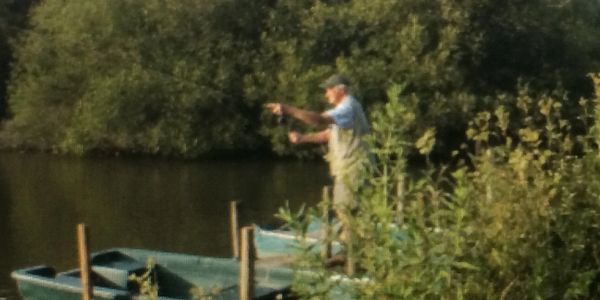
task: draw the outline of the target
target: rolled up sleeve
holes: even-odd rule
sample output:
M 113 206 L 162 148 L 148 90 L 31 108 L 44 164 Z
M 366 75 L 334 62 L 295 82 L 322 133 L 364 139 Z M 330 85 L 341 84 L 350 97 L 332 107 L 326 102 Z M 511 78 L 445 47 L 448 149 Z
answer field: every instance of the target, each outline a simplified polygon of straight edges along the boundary
M 351 105 L 349 105 L 349 101 L 345 101 L 333 109 L 332 109 L 325 112 L 324 114 L 332 118 L 337 126 L 344 129 L 352 128 L 354 122 L 353 111 Z

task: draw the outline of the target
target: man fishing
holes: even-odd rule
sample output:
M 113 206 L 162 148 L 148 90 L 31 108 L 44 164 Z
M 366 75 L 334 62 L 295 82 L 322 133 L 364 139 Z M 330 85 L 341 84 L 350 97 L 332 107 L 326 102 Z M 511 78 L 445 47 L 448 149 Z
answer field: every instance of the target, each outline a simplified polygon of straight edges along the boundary
M 349 92 L 349 82 L 343 75 L 333 75 L 319 86 L 325 90 L 325 98 L 333 108 L 321 113 L 306 110 L 293 106 L 280 103 L 267 103 L 266 108 L 276 115 L 283 117 L 290 117 L 301 121 L 307 124 L 323 128 L 323 130 L 308 134 L 304 134 L 294 131 L 288 133 L 289 141 L 293 144 L 313 143 L 318 144 L 328 143 L 328 152 L 325 157 L 329 164 L 330 172 L 333 178 L 334 185 L 333 190 L 333 206 L 336 213 L 346 231 L 348 223 L 348 215 L 359 206 L 356 195 L 357 188 L 362 182 L 361 178 L 365 168 L 371 161 L 368 148 L 362 137 L 369 132 L 367 119 L 361 105 Z M 345 239 L 347 235 L 343 233 L 341 239 Z

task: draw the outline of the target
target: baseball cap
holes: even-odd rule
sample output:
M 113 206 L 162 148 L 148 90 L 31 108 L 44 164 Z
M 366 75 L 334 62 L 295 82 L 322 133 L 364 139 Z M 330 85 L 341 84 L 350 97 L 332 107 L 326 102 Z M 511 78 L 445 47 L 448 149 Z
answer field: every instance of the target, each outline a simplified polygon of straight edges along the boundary
M 333 87 L 339 85 L 344 85 L 348 86 L 350 84 L 348 79 L 344 76 L 340 74 L 335 74 L 326 79 L 324 82 L 319 85 L 319 87 L 324 88 L 324 89 Z

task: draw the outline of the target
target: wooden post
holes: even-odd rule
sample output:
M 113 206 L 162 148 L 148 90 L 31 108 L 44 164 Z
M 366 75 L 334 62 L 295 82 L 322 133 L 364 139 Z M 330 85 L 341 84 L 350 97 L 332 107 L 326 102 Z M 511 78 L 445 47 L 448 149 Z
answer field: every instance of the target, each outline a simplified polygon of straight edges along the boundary
M 81 222 L 77 227 L 78 249 L 79 257 L 80 275 L 82 291 L 82 300 L 91 300 L 93 293 L 93 288 L 91 282 L 90 275 L 90 271 L 89 256 L 88 247 L 87 226 Z
M 404 175 L 403 173 L 399 175 L 396 187 L 397 204 L 396 205 L 396 222 L 397 222 L 399 226 L 403 224 L 403 211 L 404 207 L 403 206 L 405 190 L 404 185 L 405 177 L 405 173 Z
M 229 206 L 230 212 L 230 232 L 231 236 L 232 254 L 234 258 L 239 259 L 239 229 L 238 220 L 237 205 L 237 201 L 231 201 Z
M 254 228 L 251 226 L 242 227 L 241 234 L 241 259 L 240 263 L 239 286 L 239 300 L 250 300 L 254 298 L 254 284 L 255 276 L 254 271 L 255 259 L 254 236 Z
M 331 193 L 331 186 L 323 186 L 322 199 L 323 203 L 322 210 L 322 219 L 323 221 L 321 235 L 321 239 L 323 243 L 321 250 L 321 259 L 325 260 L 329 259 L 332 255 L 332 247 L 331 243 L 332 239 L 331 216 L 332 203 L 330 195 Z
M 347 228 L 346 228 L 342 230 L 346 231 L 345 232 L 346 239 L 346 265 L 345 267 L 346 275 L 351 276 L 355 275 L 355 265 L 353 257 L 354 253 L 353 247 L 353 242 L 351 234 L 351 230 Z

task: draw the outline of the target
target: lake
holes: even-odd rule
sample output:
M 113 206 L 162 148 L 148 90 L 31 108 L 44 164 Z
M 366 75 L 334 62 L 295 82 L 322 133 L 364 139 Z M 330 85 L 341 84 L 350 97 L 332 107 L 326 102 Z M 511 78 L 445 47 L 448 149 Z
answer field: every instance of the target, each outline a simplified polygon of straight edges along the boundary
M 23 267 L 44 264 L 54 266 L 60 271 L 77 267 L 76 224 L 83 222 L 89 226 L 91 251 L 115 247 L 130 247 L 224 257 L 231 256 L 228 222 L 228 205 L 231 200 L 242 200 L 239 210 L 240 225 L 255 223 L 262 225 L 274 224 L 278 221 L 274 216 L 278 209 L 288 203 L 294 211 L 304 204 L 314 206 L 320 199 L 322 186 L 328 183 L 327 166 L 322 162 L 238 161 L 184 161 L 142 158 L 78 158 L 44 154 L 0 153 L 0 300 L 19 299 L 15 283 L 10 277 L 10 271 Z

